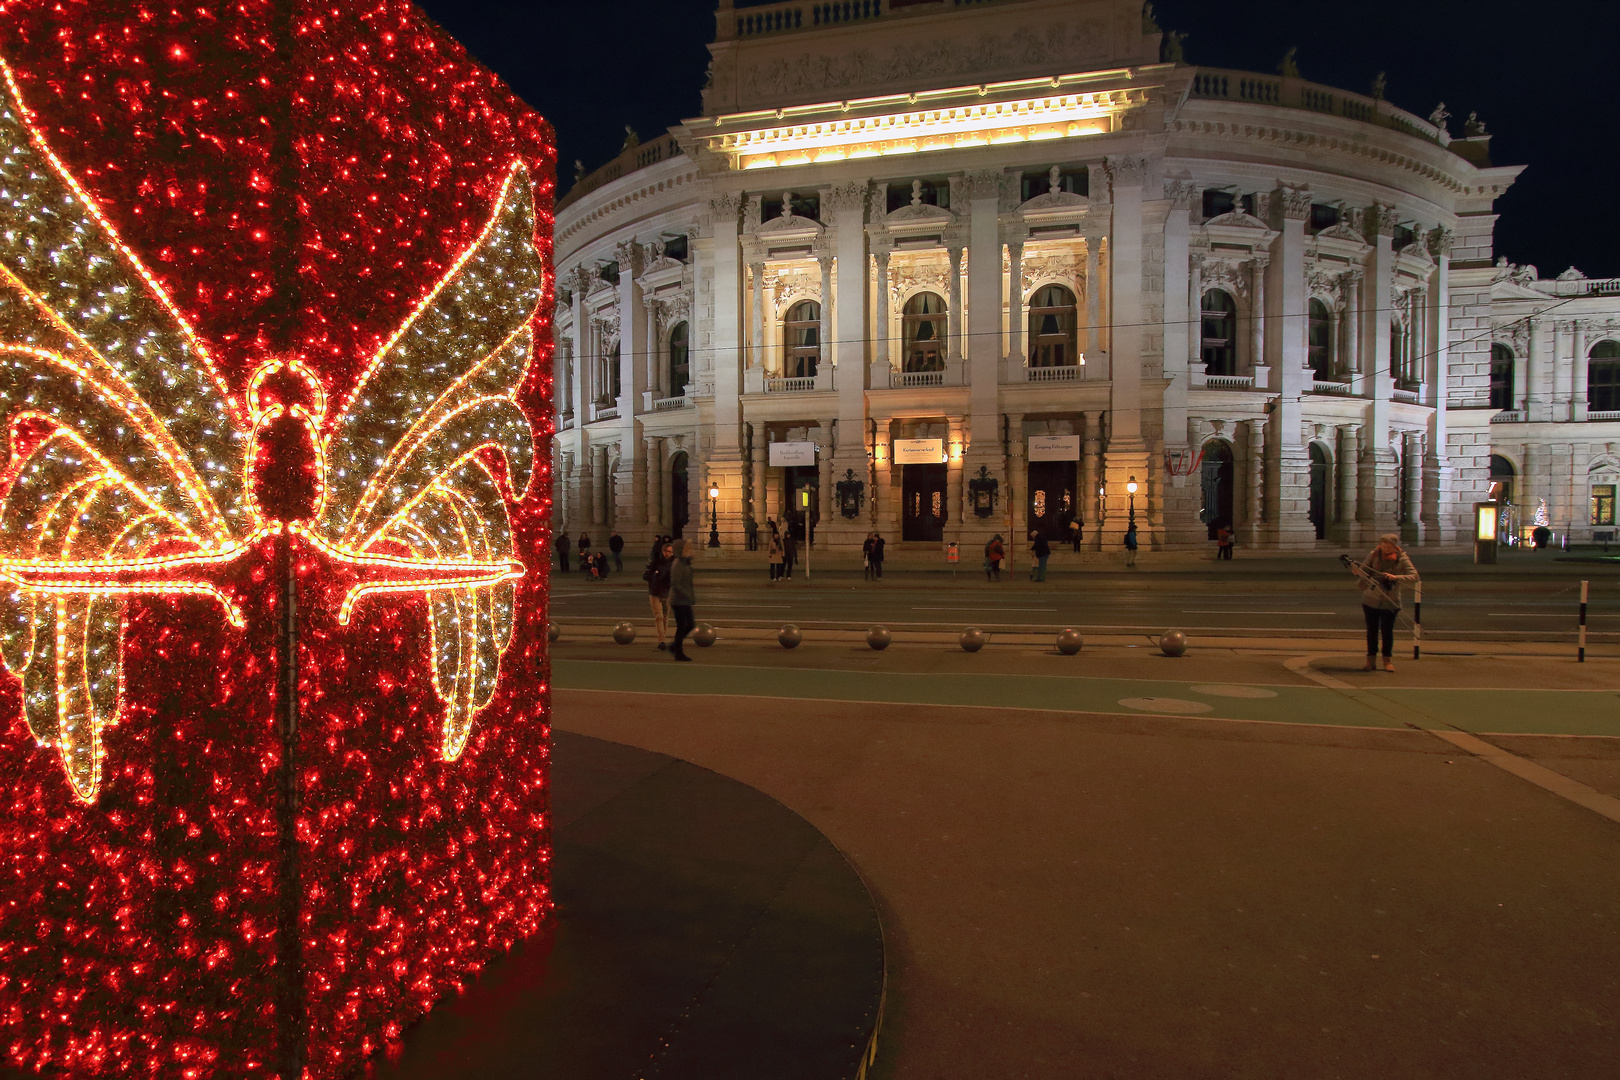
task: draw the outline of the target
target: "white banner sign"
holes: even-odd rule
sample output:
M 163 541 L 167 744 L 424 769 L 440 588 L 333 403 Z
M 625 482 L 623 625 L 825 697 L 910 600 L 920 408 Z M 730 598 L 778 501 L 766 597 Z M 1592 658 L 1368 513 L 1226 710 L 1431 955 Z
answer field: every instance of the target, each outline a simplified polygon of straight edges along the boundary
M 773 442 L 769 444 L 768 464 L 773 467 L 812 466 L 816 465 L 816 443 L 808 441 L 799 442 Z
M 1079 435 L 1031 436 L 1028 441 L 1028 461 L 1076 461 L 1080 459 L 1081 441 Z
M 946 462 L 943 439 L 895 439 L 893 443 L 893 461 L 897 464 L 937 464 Z

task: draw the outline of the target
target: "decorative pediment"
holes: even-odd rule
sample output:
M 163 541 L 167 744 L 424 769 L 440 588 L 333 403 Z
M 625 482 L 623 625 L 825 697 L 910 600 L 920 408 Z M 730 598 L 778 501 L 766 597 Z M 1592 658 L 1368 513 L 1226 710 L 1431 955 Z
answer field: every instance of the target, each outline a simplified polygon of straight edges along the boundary
M 1315 236 L 1318 241 L 1326 240 L 1339 241 L 1354 245 L 1361 251 L 1369 246 L 1360 232 L 1350 227 L 1341 221 L 1341 222 L 1319 232 Z
M 1060 191 L 1050 191 L 1020 204 L 1019 211 L 1026 214 L 1057 210 L 1088 210 L 1092 202 L 1084 196 Z
M 1204 224 L 1206 228 L 1233 228 L 1271 232 L 1270 227 L 1259 218 L 1245 211 L 1239 206 L 1230 211 L 1212 218 Z
M 790 213 L 786 213 L 761 223 L 754 231 L 756 236 L 763 238 L 776 238 L 818 235 L 824 231 L 824 226 L 814 219 Z
M 891 226 L 921 224 L 947 225 L 955 222 L 957 217 L 952 211 L 944 208 L 919 202 L 913 202 L 885 215 L 883 219 L 884 224 Z

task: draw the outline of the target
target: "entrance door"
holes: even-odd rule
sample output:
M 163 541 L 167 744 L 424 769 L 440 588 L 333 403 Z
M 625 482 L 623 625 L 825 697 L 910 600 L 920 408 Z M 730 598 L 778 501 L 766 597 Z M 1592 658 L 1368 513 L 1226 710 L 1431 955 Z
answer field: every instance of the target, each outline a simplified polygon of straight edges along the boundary
M 785 504 L 780 520 L 785 521 L 792 534 L 801 544 L 808 540 L 807 531 L 815 528 L 819 521 L 819 502 L 818 498 L 819 478 L 818 467 L 811 465 L 783 467 L 782 493 Z M 808 506 L 805 496 L 808 492 Z
M 1315 528 L 1316 539 L 1325 539 L 1327 519 L 1328 495 L 1330 468 L 1326 453 L 1319 444 L 1313 443 L 1309 447 L 1310 457 L 1310 489 L 1309 517 Z
M 1075 518 L 1077 485 L 1077 461 L 1037 461 L 1028 463 L 1027 526 L 1018 540 L 1027 539 L 1029 532 L 1038 532 L 1053 544 L 1068 540 L 1068 525 Z
M 1205 451 L 1201 466 L 1202 507 L 1201 519 L 1207 526 L 1209 539 L 1215 539 L 1221 523 L 1232 525 L 1234 514 L 1234 459 L 1229 445 L 1222 440 L 1210 443 Z
M 946 495 L 948 468 L 946 464 L 910 464 L 902 466 L 902 539 L 908 541 L 938 541 L 942 539 L 944 525 L 947 518 Z
M 688 485 L 688 455 L 682 452 L 675 455 L 670 466 L 670 486 L 672 537 L 676 539 L 683 539 L 683 531 L 689 520 L 690 504 Z

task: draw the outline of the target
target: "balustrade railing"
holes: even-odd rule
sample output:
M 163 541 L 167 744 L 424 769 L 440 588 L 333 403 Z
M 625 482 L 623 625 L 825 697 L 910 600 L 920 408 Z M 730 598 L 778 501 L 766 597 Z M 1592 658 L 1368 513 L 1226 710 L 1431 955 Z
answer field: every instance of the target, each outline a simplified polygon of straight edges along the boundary
M 665 135 L 622 151 L 618 157 L 577 180 L 569 190 L 555 205 L 559 211 L 583 196 L 624 176 L 682 153 L 678 141 L 671 136 Z
M 1588 421 L 1613 421 L 1620 420 L 1620 410 L 1588 410 L 1586 417 Z
M 1347 381 L 1316 379 L 1312 381 L 1310 392 L 1315 394 L 1336 395 L 1348 395 L 1351 391 L 1351 384 Z
M 1191 98 L 1236 101 L 1308 110 L 1391 128 L 1431 141 L 1449 143 L 1436 126 L 1393 107 L 1386 101 L 1306 82 L 1301 79 L 1228 70 L 1201 68 L 1194 75 L 1190 92 Z
M 923 372 L 891 372 L 890 381 L 891 388 L 940 387 L 944 385 L 944 371 L 925 371 Z
M 1501 410 L 1494 414 L 1490 419 L 1490 423 L 1494 424 L 1499 423 L 1511 423 L 1522 422 L 1524 418 L 1524 414 L 1518 410 Z
M 1209 389 L 1224 390 L 1246 390 L 1254 388 L 1255 380 L 1254 375 L 1206 375 L 1205 387 Z
M 1077 364 L 1070 366 L 1036 367 L 1026 368 L 1026 381 L 1032 383 L 1056 382 L 1061 381 L 1079 381 L 1081 369 Z
M 669 397 L 653 400 L 653 411 L 660 412 L 682 409 L 688 407 L 688 398 L 684 395 L 673 397 Z
M 816 379 L 813 375 L 809 377 L 791 377 L 767 378 L 764 383 L 765 393 L 789 393 L 814 391 L 816 387 Z
M 1392 389 L 1392 400 L 1405 403 L 1416 404 L 1419 400 L 1419 391 L 1413 389 L 1397 388 Z
M 600 421 L 617 419 L 619 415 L 619 408 L 615 405 L 595 408 L 592 417 L 593 421 Z

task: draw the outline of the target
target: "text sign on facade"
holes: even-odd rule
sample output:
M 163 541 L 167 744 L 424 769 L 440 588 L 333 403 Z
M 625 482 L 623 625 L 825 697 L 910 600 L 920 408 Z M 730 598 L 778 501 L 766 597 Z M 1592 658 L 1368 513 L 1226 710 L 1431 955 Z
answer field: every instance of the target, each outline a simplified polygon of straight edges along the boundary
M 1029 438 L 1028 461 L 1074 461 L 1080 459 L 1080 435 L 1049 435 L 1047 436 L 1033 436 Z
M 937 464 L 945 462 L 944 439 L 896 439 L 893 443 L 893 461 L 897 464 Z
M 769 444 L 769 466 L 776 467 L 811 466 L 816 465 L 816 443 L 808 441 L 797 442 L 773 442 Z

